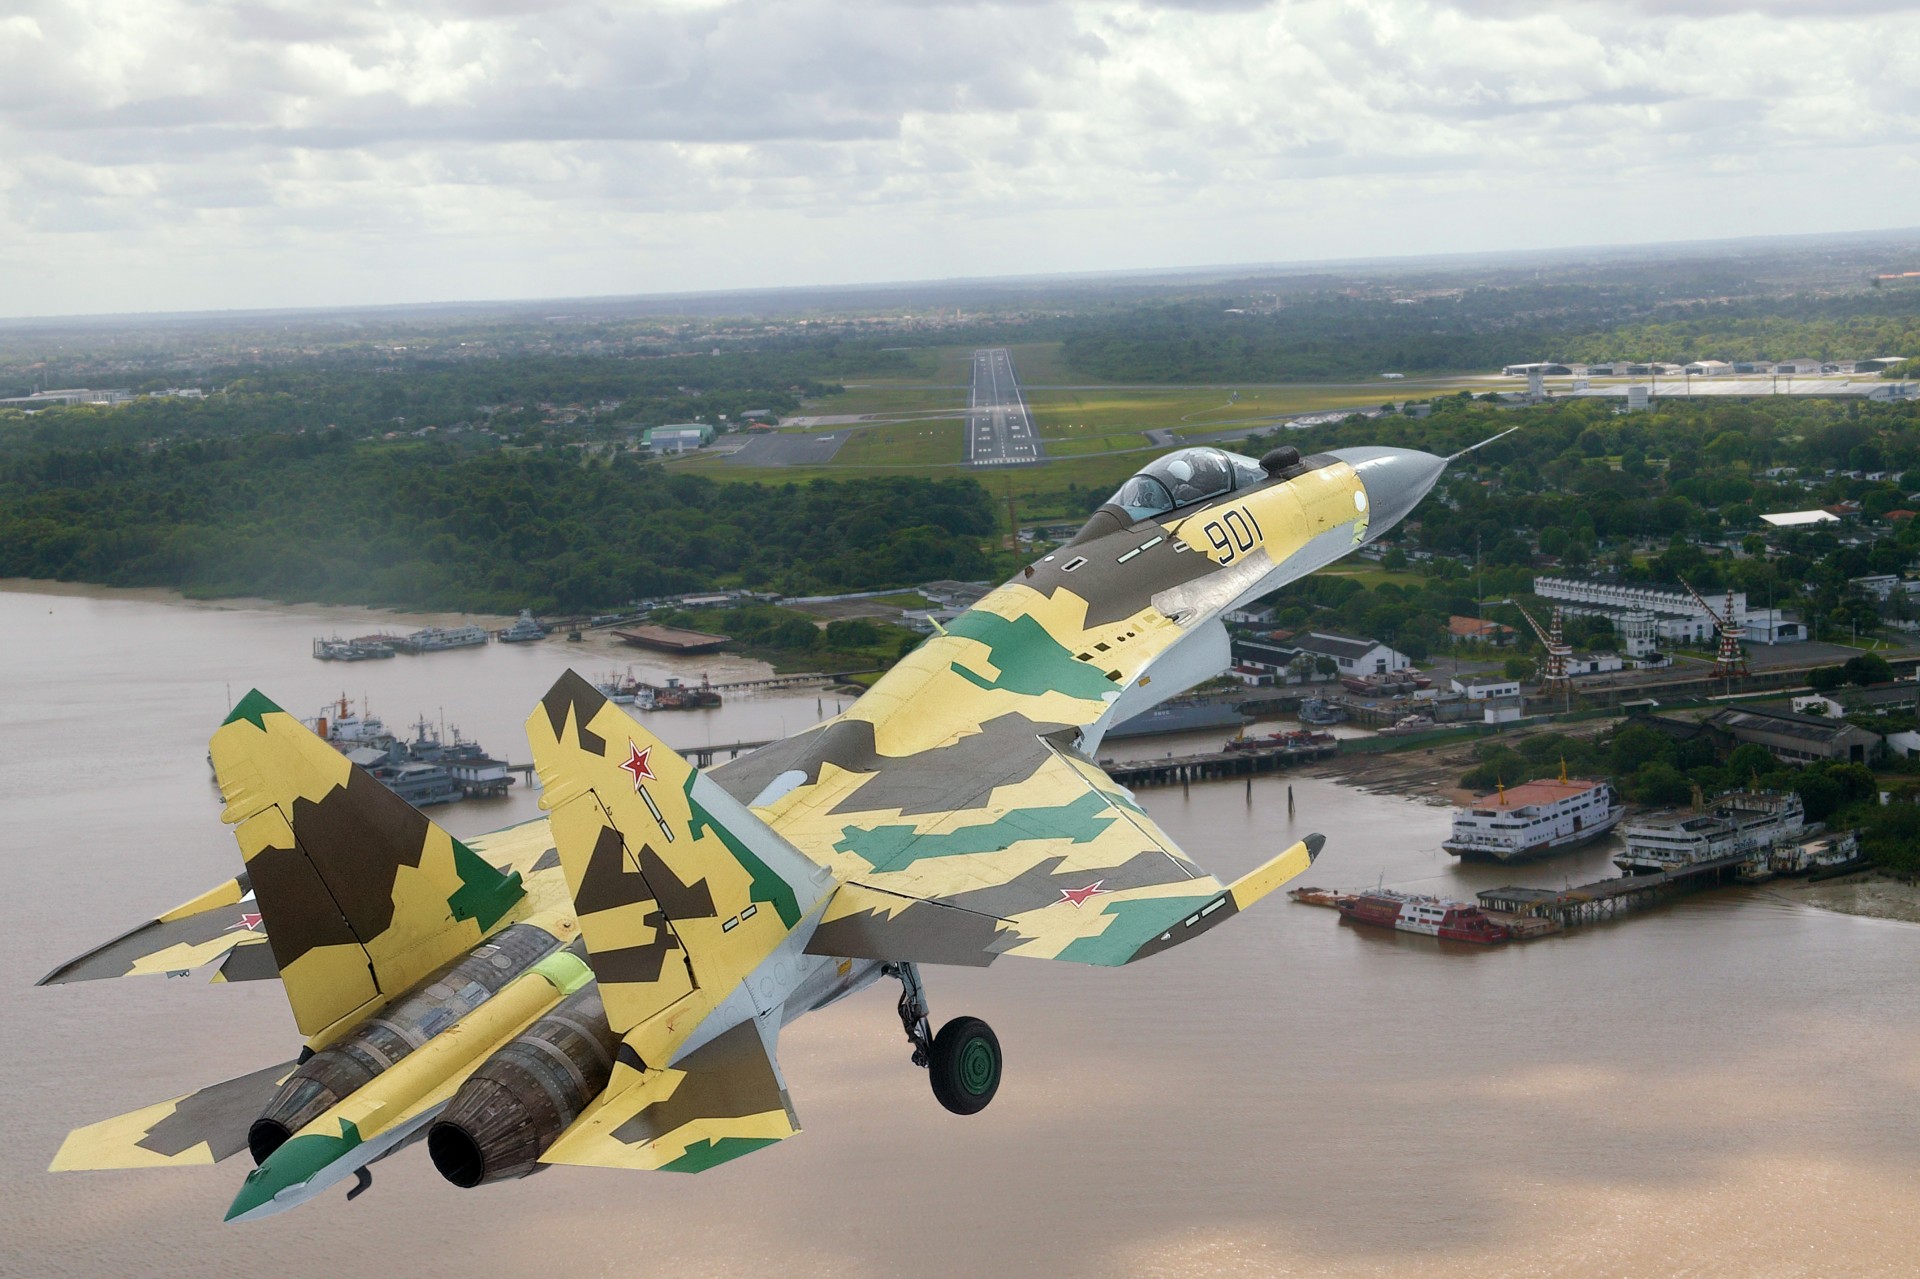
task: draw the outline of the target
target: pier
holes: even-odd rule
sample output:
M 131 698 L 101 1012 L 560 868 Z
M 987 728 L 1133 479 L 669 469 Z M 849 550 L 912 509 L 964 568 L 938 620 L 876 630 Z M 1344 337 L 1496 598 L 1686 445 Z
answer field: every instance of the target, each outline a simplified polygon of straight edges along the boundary
M 1290 746 L 1212 752 L 1183 756 L 1127 761 L 1102 760 L 1100 765 L 1114 781 L 1131 789 L 1152 786 L 1183 785 L 1198 781 L 1251 776 L 1280 771 L 1296 763 L 1329 758 L 1337 753 L 1337 744 L 1329 742 L 1306 747 Z
M 700 746 L 671 747 L 674 751 L 700 768 L 710 768 L 716 759 L 723 756 L 728 760 L 770 744 L 768 740 L 740 741 Z M 535 766 L 531 763 L 508 765 L 508 771 L 519 775 L 525 785 L 531 786 L 535 779 Z
M 1483 909 L 1512 916 L 1550 919 L 1564 926 L 1596 922 L 1618 916 L 1688 892 L 1734 882 L 1741 864 L 1751 861 L 1754 854 L 1744 851 L 1703 860 L 1676 869 L 1643 875 L 1626 875 L 1559 890 L 1510 886 L 1480 892 L 1477 897 Z

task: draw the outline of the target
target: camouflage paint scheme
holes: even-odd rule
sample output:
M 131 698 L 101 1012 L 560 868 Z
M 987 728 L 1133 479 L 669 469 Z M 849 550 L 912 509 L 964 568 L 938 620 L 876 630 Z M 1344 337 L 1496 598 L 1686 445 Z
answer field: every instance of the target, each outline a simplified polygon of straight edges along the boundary
M 214 734 L 211 752 L 245 866 L 242 875 L 54 971 L 45 982 L 180 972 L 220 960 L 219 981 L 279 977 L 307 1042 L 302 1060 L 366 1026 L 397 1001 L 434 995 L 437 976 L 515 923 L 540 929 L 556 948 L 493 992 L 448 1001 L 447 1019 L 263 1157 L 228 1217 L 253 1218 L 297 1203 L 416 1136 L 481 1063 L 591 977 L 618 1045 L 608 1084 L 540 1155 L 543 1162 L 697 1172 L 800 1131 L 775 1055 L 780 1026 L 875 981 L 883 964 L 989 965 L 1005 954 L 1110 966 L 1152 955 L 1217 926 L 1299 873 L 1321 850 L 1316 834 L 1227 885 L 1201 870 L 1091 758 L 1110 725 L 1220 672 L 1226 610 L 1335 560 L 1404 516 L 1436 480 L 1445 461 L 1405 450 L 1359 449 L 1289 463 L 1217 497 L 1146 519 L 1104 506 L 1073 543 L 1041 558 L 900 661 L 842 716 L 704 774 L 571 671 L 559 679 L 526 722 L 548 815 L 463 844 L 404 803 L 255 691 Z M 54 1161 L 55 1170 L 213 1163 L 247 1146 L 246 1125 L 294 1068 L 282 1064 L 72 1132 Z

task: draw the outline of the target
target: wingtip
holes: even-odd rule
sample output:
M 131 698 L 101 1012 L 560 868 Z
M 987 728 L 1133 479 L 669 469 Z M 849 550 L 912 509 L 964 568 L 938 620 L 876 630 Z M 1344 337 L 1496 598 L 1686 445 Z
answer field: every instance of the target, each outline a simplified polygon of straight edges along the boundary
M 1307 835 L 1303 841 L 1306 847 L 1309 865 L 1316 861 L 1326 842 L 1326 837 L 1322 834 L 1315 832 Z

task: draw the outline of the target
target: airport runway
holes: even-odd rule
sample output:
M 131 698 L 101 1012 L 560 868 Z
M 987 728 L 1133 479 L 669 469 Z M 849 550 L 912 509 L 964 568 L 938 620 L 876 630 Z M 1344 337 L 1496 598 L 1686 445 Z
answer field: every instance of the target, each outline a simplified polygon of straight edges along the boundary
M 975 466 L 1037 463 L 1043 456 L 1040 440 L 1014 374 L 1009 352 L 1005 349 L 987 349 L 974 352 L 968 422 L 968 464 Z

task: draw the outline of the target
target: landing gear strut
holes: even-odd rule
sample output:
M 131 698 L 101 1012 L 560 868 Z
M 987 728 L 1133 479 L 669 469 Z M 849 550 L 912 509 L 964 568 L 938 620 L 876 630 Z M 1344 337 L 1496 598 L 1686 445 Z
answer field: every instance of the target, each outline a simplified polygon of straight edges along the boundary
M 942 1027 L 937 1036 L 931 1032 L 930 1012 L 916 965 L 909 962 L 882 965 L 882 972 L 900 981 L 903 989 L 897 1007 L 902 1027 L 912 1047 L 912 1063 L 927 1069 L 933 1093 L 942 1106 L 955 1114 L 972 1115 L 984 1109 L 996 1095 L 1004 1063 L 997 1038 L 985 1021 L 969 1016 L 955 1018 Z

